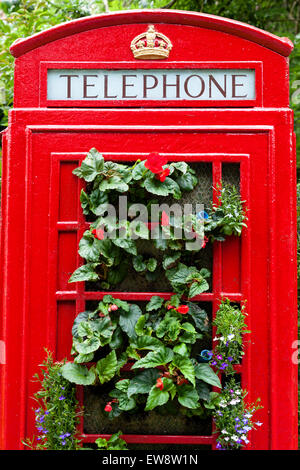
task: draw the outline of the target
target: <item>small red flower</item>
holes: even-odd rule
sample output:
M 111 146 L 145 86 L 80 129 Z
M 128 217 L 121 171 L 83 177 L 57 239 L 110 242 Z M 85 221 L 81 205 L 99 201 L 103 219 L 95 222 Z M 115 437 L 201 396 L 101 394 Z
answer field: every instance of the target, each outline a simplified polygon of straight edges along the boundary
M 171 305 L 167 305 L 167 310 L 174 309 L 175 307 Z
M 161 378 L 158 378 L 156 383 L 156 387 L 160 389 L 162 391 L 164 387 L 164 386 L 163 382 Z
M 99 312 L 99 317 L 106 317 L 104 316 L 106 315 L 101 312 Z
M 118 310 L 118 306 L 116 304 L 112 304 L 108 309 L 109 312 L 113 311 L 117 311 Z
M 180 306 L 176 308 L 176 311 L 181 314 L 187 314 L 189 310 L 189 307 L 186 305 L 180 305 Z
M 170 173 L 170 169 L 168 168 L 167 168 L 160 172 L 161 173 L 156 174 L 156 178 L 160 180 L 162 182 L 164 182 L 166 178 Z
M 204 236 L 203 245 L 202 243 L 202 248 L 205 248 L 206 245 L 209 240 L 208 237 Z
M 167 164 L 167 158 L 158 154 L 159 153 L 150 153 L 145 163 L 145 167 L 155 174 L 158 174 L 164 171 L 163 166 Z
M 104 409 L 105 411 L 109 413 L 110 411 L 111 413 L 112 409 L 110 402 L 108 403 L 107 403 Z
M 100 228 L 96 228 L 98 229 L 94 229 L 93 228 L 92 233 L 96 239 L 97 238 L 99 240 L 103 240 L 104 238 L 104 230 Z
M 188 384 L 188 380 L 182 377 L 177 377 L 177 385 L 182 386 L 180 385 L 187 384 Z

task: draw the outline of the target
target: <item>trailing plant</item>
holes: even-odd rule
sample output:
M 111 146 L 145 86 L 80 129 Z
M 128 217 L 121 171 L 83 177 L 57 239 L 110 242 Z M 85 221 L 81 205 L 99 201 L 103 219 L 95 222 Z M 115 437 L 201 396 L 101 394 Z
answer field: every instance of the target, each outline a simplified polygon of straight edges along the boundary
M 226 374 L 234 374 L 234 364 L 240 363 L 244 353 L 244 346 L 243 335 L 251 332 L 247 328 L 245 321 L 246 312 L 245 311 L 245 304 L 240 308 L 233 304 L 231 304 L 229 299 L 223 299 L 216 314 L 213 324 L 216 328 L 216 335 L 214 339 L 217 343 L 214 348 L 214 352 L 211 358 L 211 364 Z
M 51 352 L 47 351 L 47 357 L 41 366 L 41 375 L 35 374 L 34 378 L 40 384 L 40 388 L 34 396 L 37 406 L 35 409 L 35 425 L 39 435 L 24 441 L 24 444 L 32 449 L 41 450 L 76 450 L 80 448 L 80 441 L 77 436 L 77 429 L 79 413 L 78 408 L 78 403 L 76 399 L 74 385 L 63 377 L 61 371 L 62 363 L 58 363 L 54 362 Z
M 253 417 L 256 411 L 262 407 L 258 398 L 255 403 L 247 404 L 245 400 L 247 392 L 241 388 L 234 378 L 232 378 L 225 386 L 220 394 L 215 397 L 215 408 L 213 412 L 214 419 L 218 434 L 217 439 L 217 449 L 222 450 L 230 450 L 239 449 L 244 445 L 249 443 L 248 435 L 250 431 L 262 425 L 260 421 L 254 421 Z

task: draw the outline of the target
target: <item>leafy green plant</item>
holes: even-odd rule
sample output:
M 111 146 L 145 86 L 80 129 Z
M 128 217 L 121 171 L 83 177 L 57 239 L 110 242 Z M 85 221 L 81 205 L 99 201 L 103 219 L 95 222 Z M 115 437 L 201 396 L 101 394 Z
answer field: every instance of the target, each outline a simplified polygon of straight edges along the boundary
M 61 369 L 62 363 L 55 363 L 51 353 L 47 350 L 47 357 L 41 366 L 41 375 L 35 374 L 34 378 L 40 384 L 40 388 L 34 396 L 37 406 L 35 409 L 35 419 L 38 436 L 25 440 L 24 444 L 32 449 L 41 450 L 76 450 L 80 448 L 80 441 L 77 435 L 77 426 L 80 413 L 78 407 L 78 403 L 76 399 L 74 385 L 64 378 L 61 373 Z
M 119 432 L 112 435 L 108 440 L 101 438 L 96 439 L 95 443 L 97 444 L 98 450 L 128 450 L 127 445 L 125 440 L 121 438 L 122 433 L 120 430 Z

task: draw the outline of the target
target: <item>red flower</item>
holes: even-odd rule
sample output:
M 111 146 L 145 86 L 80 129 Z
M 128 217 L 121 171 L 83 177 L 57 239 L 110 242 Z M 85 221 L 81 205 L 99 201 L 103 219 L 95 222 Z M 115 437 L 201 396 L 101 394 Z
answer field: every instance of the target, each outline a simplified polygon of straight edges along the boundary
M 176 308 L 176 311 L 181 314 L 185 314 L 188 313 L 189 309 L 190 308 L 186 305 L 180 305 L 180 306 Z
M 166 212 L 164 211 L 163 210 L 161 217 L 161 225 L 164 226 L 169 226 L 169 218 Z
M 171 305 L 167 305 L 167 310 L 174 309 L 175 307 Z
M 107 403 L 104 409 L 106 412 L 111 412 L 112 410 L 111 404 L 109 403 Z
M 150 153 L 145 163 L 145 167 L 155 174 L 158 174 L 164 171 L 163 166 L 167 164 L 167 158 L 158 154 L 159 153 Z
M 158 378 L 156 383 L 156 387 L 160 389 L 162 391 L 164 387 L 164 386 L 163 382 L 161 378 Z
M 113 311 L 117 311 L 118 310 L 118 306 L 115 304 L 113 304 L 109 306 L 108 310 L 109 312 Z
M 188 384 L 188 380 L 182 377 L 177 377 L 177 385 L 179 385 L 179 386 L 184 384 Z
M 106 315 L 101 312 L 99 312 L 99 317 L 106 317 L 104 316 Z
M 168 168 L 164 169 L 160 172 L 161 173 L 156 174 L 156 178 L 160 180 L 162 182 L 164 182 L 166 178 L 170 173 L 170 169 Z
M 206 245 L 209 240 L 208 237 L 204 236 L 203 245 L 202 243 L 202 248 L 205 248 Z
M 93 228 L 92 233 L 96 239 L 97 238 L 99 240 L 103 240 L 104 238 L 104 230 L 100 228 L 96 228 L 98 229 L 94 229 Z

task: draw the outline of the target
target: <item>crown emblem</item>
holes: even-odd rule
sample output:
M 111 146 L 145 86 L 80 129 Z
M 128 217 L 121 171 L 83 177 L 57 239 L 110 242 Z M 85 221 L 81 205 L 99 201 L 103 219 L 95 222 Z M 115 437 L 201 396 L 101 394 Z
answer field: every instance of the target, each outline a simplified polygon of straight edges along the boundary
M 171 41 L 164 35 L 156 31 L 154 25 L 149 25 L 147 31 L 137 36 L 132 40 L 131 45 L 131 49 L 135 59 L 162 59 L 167 58 L 172 47 Z

